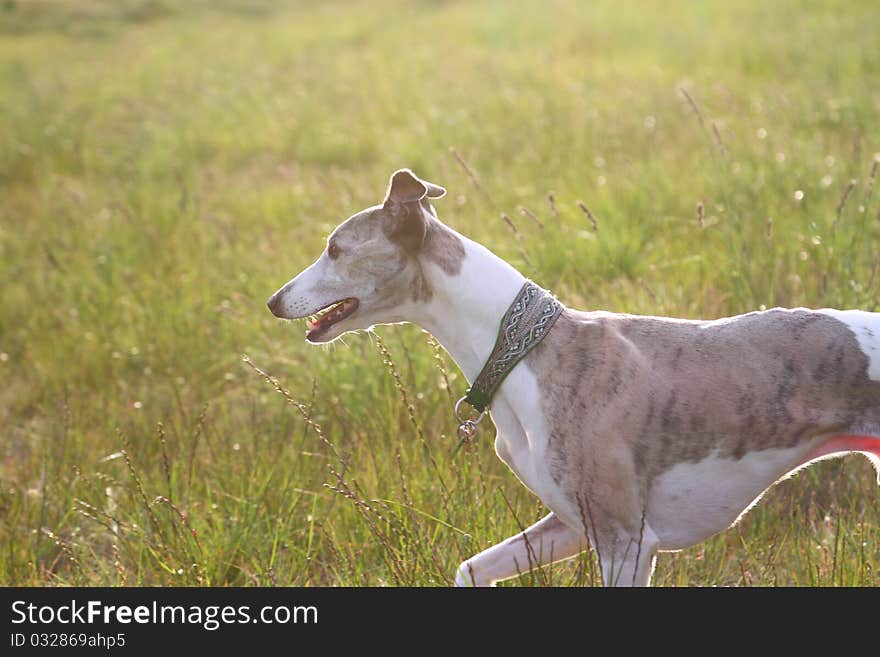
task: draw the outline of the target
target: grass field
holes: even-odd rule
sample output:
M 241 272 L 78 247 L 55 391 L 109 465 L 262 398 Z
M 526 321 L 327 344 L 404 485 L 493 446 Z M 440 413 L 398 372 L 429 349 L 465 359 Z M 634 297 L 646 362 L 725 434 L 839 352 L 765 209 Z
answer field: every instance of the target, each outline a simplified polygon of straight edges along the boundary
M 224 2 L 8 0 L 0 3 L 0 316 L 0 585 L 448 585 L 459 562 L 547 513 L 493 454 L 491 431 L 456 455 L 451 403 L 467 386 L 454 363 L 415 326 L 386 326 L 321 348 L 306 347 L 303 324 L 279 322 L 265 308 L 265 298 L 318 255 L 330 230 L 350 213 L 380 200 L 390 171 L 405 165 L 451 191 L 437 206 L 441 219 L 491 248 L 575 308 L 712 318 L 774 305 L 880 309 L 880 27 L 876 3 L 868 1 L 546 2 Z M 658 558 L 656 585 L 877 585 L 880 581 L 880 489 L 867 460 L 854 456 L 820 464 L 776 486 L 740 525 L 697 547 Z M 511 584 L 600 585 L 597 563 L 586 553 L 576 560 L 512 580 Z M 285 398 L 241 358 L 244 354 L 288 391 Z

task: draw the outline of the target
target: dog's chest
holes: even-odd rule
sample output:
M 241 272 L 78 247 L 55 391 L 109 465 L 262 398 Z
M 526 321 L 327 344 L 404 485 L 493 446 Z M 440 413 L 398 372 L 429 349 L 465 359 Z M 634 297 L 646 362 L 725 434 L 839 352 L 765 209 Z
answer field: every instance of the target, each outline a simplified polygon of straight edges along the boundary
M 498 456 L 514 473 L 523 484 L 539 497 L 546 506 L 566 522 L 573 523 L 579 522 L 578 512 L 551 474 L 547 457 L 548 443 L 548 431 L 541 404 L 541 391 L 536 377 L 529 368 L 520 366 L 513 371 L 498 390 L 491 406 L 491 414 L 497 430 L 495 449 Z

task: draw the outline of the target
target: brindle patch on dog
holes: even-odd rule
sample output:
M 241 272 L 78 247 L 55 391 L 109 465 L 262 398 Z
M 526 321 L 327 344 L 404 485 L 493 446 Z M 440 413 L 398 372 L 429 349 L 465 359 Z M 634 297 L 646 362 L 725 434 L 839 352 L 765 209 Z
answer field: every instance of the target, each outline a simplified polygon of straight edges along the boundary
M 418 203 L 402 218 L 387 208 L 379 207 L 368 209 L 354 215 L 340 225 L 332 234 L 331 240 L 344 250 L 365 248 L 367 244 L 375 257 L 349 260 L 345 274 L 353 280 L 388 280 L 407 270 L 405 284 L 409 291 L 409 297 L 415 301 L 428 301 L 433 293 L 419 261 L 423 258 L 439 266 L 446 273 L 453 276 L 460 273 L 465 255 L 464 243 L 454 232 L 439 221 L 429 202 L 424 199 Z M 425 238 L 420 247 L 415 253 L 411 253 L 388 237 L 389 224 L 401 221 L 424 222 Z M 392 306 L 400 302 L 389 299 L 386 306 L 380 301 L 373 306 L 373 311 Z
M 455 276 L 460 273 L 465 255 L 464 245 L 458 236 L 437 220 L 429 218 L 428 222 L 425 241 L 422 248 L 422 255 L 442 269 L 448 275 Z
M 860 426 L 880 427 L 880 382 L 868 378 L 869 361 L 851 330 L 836 318 L 804 309 L 775 309 L 712 322 L 674 320 L 566 310 L 547 337 L 524 359 L 539 381 L 553 383 L 542 387 L 542 408 L 548 424 L 550 470 L 555 481 L 569 492 L 581 491 L 591 481 L 608 481 L 609 471 L 629 468 L 647 483 L 679 462 L 700 462 L 711 454 L 738 460 L 751 451 L 794 446 L 820 435 L 849 432 Z M 628 455 L 610 446 L 626 444 Z

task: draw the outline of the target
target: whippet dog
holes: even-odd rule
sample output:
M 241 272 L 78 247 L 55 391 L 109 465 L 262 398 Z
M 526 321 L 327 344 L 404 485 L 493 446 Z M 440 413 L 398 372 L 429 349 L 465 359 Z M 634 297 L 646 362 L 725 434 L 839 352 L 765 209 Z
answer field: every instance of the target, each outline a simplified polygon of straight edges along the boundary
M 564 308 L 543 339 L 508 373 L 491 400 L 491 417 L 496 426 L 495 453 L 552 512 L 525 531 L 464 561 L 456 573 L 457 586 L 491 585 L 533 568 L 570 558 L 591 546 L 597 552 L 605 585 L 649 585 L 657 553 L 689 547 L 731 526 L 776 482 L 817 459 L 857 452 L 867 455 L 880 474 L 880 313 L 847 310 L 771 309 L 708 322 Z M 481 245 L 441 223 L 431 203 L 446 191 L 403 168 L 393 174 L 383 203 L 358 212 L 334 229 L 320 258 L 272 295 L 267 304 L 277 318 L 308 318 L 306 340 L 323 344 L 351 331 L 389 323 L 413 322 L 435 335 L 472 384 L 496 344 L 500 322 L 526 281 L 522 273 Z

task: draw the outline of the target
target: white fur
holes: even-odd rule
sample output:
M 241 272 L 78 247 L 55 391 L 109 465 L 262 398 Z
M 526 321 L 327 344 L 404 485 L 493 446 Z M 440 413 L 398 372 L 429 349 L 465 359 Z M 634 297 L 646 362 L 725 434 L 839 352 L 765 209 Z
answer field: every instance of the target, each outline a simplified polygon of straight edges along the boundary
M 430 262 L 423 263 L 424 271 L 434 292 L 430 301 L 419 308 L 411 319 L 433 334 L 456 361 L 469 380 L 475 378 L 495 343 L 500 318 L 506 312 L 511 300 L 523 285 L 525 278 L 514 268 L 477 243 L 456 233 L 466 250 L 460 273 L 451 277 L 438 266 Z
M 861 349 L 869 359 L 869 368 L 868 375 L 870 379 L 880 381 L 880 313 L 873 313 L 857 310 L 846 310 L 822 309 L 817 311 L 835 318 L 847 325 L 857 338 Z
M 657 531 L 660 550 L 679 550 L 693 545 L 731 526 L 758 501 L 765 491 L 767 481 L 777 481 L 803 465 L 803 461 L 816 445 L 824 439 L 818 438 L 808 444 L 793 448 L 761 450 L 749 453 L 738 460 L 718 457 L 716 453 L 697 463 L 684 462 L 677 464 L 659 476 L 651 486 L 648 503 L 647 522 Z

